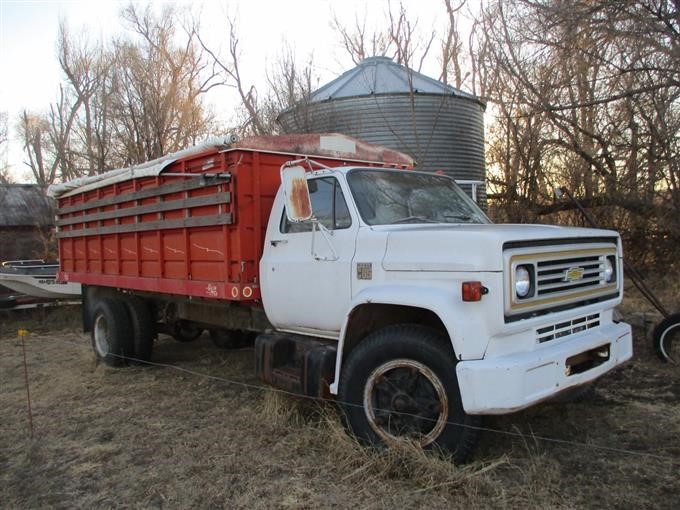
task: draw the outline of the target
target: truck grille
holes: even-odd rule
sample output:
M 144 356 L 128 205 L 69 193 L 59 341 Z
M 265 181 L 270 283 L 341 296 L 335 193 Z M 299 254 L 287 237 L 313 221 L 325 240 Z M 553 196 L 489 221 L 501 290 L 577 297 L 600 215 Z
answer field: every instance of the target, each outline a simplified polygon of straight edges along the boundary
M 565 321 L 537 329 L 536 334 L 538 342 L 541 343 L 564 337 L 583 331 L 600 326 L 600 314 L 592 314 Z
M 507 290 L 505 312 L 507 317 L 520 318 L 543 313 L 558 308 L 573 307 L 615 297 L 619 290 L 618 264 L 616 246 L 612 244 L 596 243 L 586 246 L 581 245 L 578 249 L 555 250 L 556 246 L 545 247 L 543 251 L 538 251 L 534 248 L 525 248 L 506 250 L 505 254 L 507 263 Z M 514 277 L 515 269 L 521 265 L 531 273 L 531 289 L 528 297 L 520 298 L 515 294 Z M 607 257 L 614 262 L 617 277 L 611 282 L 606 281 L 605 270 Z
M 605 271 L 604 261 L 605 255 L 592 255 L 592 256 L 540 261 L 536 263 L 536 296 L 545 296 L 581 289 L 599 286 L 605 283 L 604 269 Z M 571 282 L 567 275 L 570 270 L 576 276 L 580 271 L 580 278 Z

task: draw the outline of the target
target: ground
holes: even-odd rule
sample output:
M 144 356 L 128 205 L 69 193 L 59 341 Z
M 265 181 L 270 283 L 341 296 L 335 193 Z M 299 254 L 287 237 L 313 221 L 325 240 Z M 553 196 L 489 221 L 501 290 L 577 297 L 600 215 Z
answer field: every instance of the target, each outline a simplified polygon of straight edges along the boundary
M 636 328 L 634 361 L 600 380 L 592 393 L 577 402 L 543 404 L 513 415 L 488 418 L 479 448 L 469 464 L 462 466 L 410 447 L 380 452 L 358 446 L 343 430 L 333 404 L 304 401 L 263 388 L 253 374 L 252 348 L 228 351 L 214 347 L 207 335 L 188 345 L 160 336 L 153 359 L 162 366 L 114 369 L 96 363 L 88 339 L 79 329 L 79 309 L 64 309 L 0 315 L 0 503 L 3 508 L 405 508 L 501 508 L 521 506 L 531 508 L 676 508 L 680 497 L 680 368 L 655 359 L 644 331 Z M 25 372 L 28 376 L 34 430 L 29 425 Z M 30 330 L 25 339 L 26 366 L 18 328 Z M 632 298 L 625 313 L 638 310 L 638 303 Z

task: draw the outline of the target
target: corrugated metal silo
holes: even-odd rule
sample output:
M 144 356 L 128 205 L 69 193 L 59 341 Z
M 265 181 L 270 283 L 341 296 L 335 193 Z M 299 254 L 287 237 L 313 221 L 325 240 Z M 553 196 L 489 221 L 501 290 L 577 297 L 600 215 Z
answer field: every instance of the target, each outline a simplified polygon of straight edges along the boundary
M 285 133 L 326 132 L 339 132 L 410 154 L 418 162 L 417 169 L 428 171 L 441 170 L 458 180 L 484 182 L 485 177 L 483 116 L 485 105 L 476 97 L 395 63 L 388 57 L 372 57 L 364 60 L 356 67 L 315 91 L 307 101 L 281 113 L 278 120 Z M 485 185 L 481 184 L 475 188 L 478 200 L 484 206 L 486 201 Z M 461 186 L 472 193 L 472 185 Z

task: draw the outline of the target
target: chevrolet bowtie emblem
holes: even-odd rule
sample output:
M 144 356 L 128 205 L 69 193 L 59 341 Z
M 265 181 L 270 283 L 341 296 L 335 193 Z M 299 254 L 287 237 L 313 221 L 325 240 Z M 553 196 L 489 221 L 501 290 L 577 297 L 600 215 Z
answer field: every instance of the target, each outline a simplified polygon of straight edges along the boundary
M 564 278 L 564 282 L 574 282 L 578 281 L 582 279 L 584 274 L 584 268 L 580 267 L 572 267 L 565 271 Z

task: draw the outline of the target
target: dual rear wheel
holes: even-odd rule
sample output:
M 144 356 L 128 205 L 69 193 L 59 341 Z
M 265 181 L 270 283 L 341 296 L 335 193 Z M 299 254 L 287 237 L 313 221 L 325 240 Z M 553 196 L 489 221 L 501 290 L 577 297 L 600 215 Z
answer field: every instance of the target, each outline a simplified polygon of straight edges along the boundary
M 155 327 L 149 308 L 145 301 L 133 296 L 123 298 L 103 298 L 98 300 L 92 308 L 91 339 L 93 349 L 97 357 L 106 364 L 110 366 L 123 366 L 131 362 L 148 362 L 151 358 L 154 339 L 156 334 Z
M 156 332 L 155 323 L 147 302 L 137 296 L 125 296 L 123 297 L 108 297 L 97 300 L 92 309 L 92 325 L 91 338 L 93 349 L 98 358 L 110 366 L 124 366 L 131 362 L 145 363 L 151 359 Z M 252 343 L 254 336 L 252 332 L 236 330 L 210 329 L 210 336 L 216 346 L 227 349 L 242 347 Z M 203 334 L 203 327 L 190 321 L 181 320 L 174 323 L 170 334 L 179 342 L 193 342 Z

